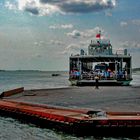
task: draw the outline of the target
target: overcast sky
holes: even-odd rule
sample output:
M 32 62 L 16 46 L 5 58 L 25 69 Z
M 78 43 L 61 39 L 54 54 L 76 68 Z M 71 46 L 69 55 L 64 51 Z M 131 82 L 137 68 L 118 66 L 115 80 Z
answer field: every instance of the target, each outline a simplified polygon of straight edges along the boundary
M 132 67 L 140 67 L 140 0 L 0 0 L 0 69 L 13 70 L 68 70 L 69 66 L 69 57 L 71 53 L 76 54 L 80 52 L 80 49 L 87 51 L 88 44 L 89 44 L 92 38 L 93 40 L 100 29 L 105 38 L 109 38 L 114 50 L 120 48 L 127 48 L 129 53 L 131 53 L 132 57 Z

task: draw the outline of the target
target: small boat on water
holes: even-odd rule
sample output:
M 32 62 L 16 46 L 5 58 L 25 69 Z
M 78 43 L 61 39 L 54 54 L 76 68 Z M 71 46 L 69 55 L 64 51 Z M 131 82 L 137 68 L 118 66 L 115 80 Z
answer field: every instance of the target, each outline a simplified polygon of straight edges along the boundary
M 52 74 L 52 76 L 59 76 L 61 75 L 57 73 L 53 73 L 55 74 Z
M 80 54 L 75 55 L 71 55 L 69 59 L 69 63 L 70 67 L 69 72 L 69 81 L 70 81 L 72 85 L 94 85 L 95 83 L 95 77 L 98 76 L 99 80 L 99 85 L 129 85 L 132 80 L 132 56 L 129 54 L 127 54 L 127 49 L 118 49 L 114 54 L 113 51 L 112 46 L 109 39 L 101 39 L 101 33 L 100 33 L 96 35 L 96 40 L 91 40 L 91 42 L 88 47 L 88 53 L 87 53 L 82 49 L 80 53 Z

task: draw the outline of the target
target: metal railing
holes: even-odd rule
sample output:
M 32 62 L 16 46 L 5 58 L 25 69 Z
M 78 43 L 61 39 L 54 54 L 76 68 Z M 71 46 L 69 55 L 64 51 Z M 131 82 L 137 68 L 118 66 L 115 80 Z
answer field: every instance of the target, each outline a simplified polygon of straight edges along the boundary
M 72 73 L 69 77 L 70 79 L 85 80 L 95 80 L 95 77 L 98 76 L 99 80 L 130 80 L 131 79 L 131 75 L 130 74 L 124 75 L 115 74 L 108 76 L 104 77 L 106 76 L 94 74 L 89 73 L 85 73 L 80 75 L 76 76 L 78 75 L 72 75 Z

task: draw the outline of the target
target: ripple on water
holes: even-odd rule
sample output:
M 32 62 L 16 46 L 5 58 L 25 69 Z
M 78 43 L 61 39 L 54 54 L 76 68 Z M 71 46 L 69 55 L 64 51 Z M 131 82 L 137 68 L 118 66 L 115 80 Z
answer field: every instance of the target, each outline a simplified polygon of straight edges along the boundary
M 10 118 L 0 117 L 0 140 L 100 140 L 131 140 L 127 138 L 103 138 L 85 137 L 77 137 L 54 131 L 49 129 L 39 128 L 31 124 L 24 124 L 19 122 L 14 119 Z M 137 138 L 137 140 L 139 139 L 140 140 L 140 138 Z

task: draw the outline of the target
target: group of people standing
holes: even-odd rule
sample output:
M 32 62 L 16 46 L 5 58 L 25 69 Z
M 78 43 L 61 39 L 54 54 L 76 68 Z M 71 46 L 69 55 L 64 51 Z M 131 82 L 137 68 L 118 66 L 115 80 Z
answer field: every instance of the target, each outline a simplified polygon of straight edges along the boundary
M 128 76 L 127 75 L 125 70 L 121 70 L 117 71 L 117 74 L 116 72 L 111 70 L 112 69 L 109 69 L 105 70 L 96 70 L 88 72 L 83 72 L 81 73 L 80 71 L 76 70 L 72 70 L 70 73 L 70 77 L 73 79 L 80 79 L 80 78 L 88 80 L 86 79 L 93 79 L 91 80 L 97 79 L 94 77 L 98 77 L 98 78 L 103 80 L 110 79 L 124 79 Z

